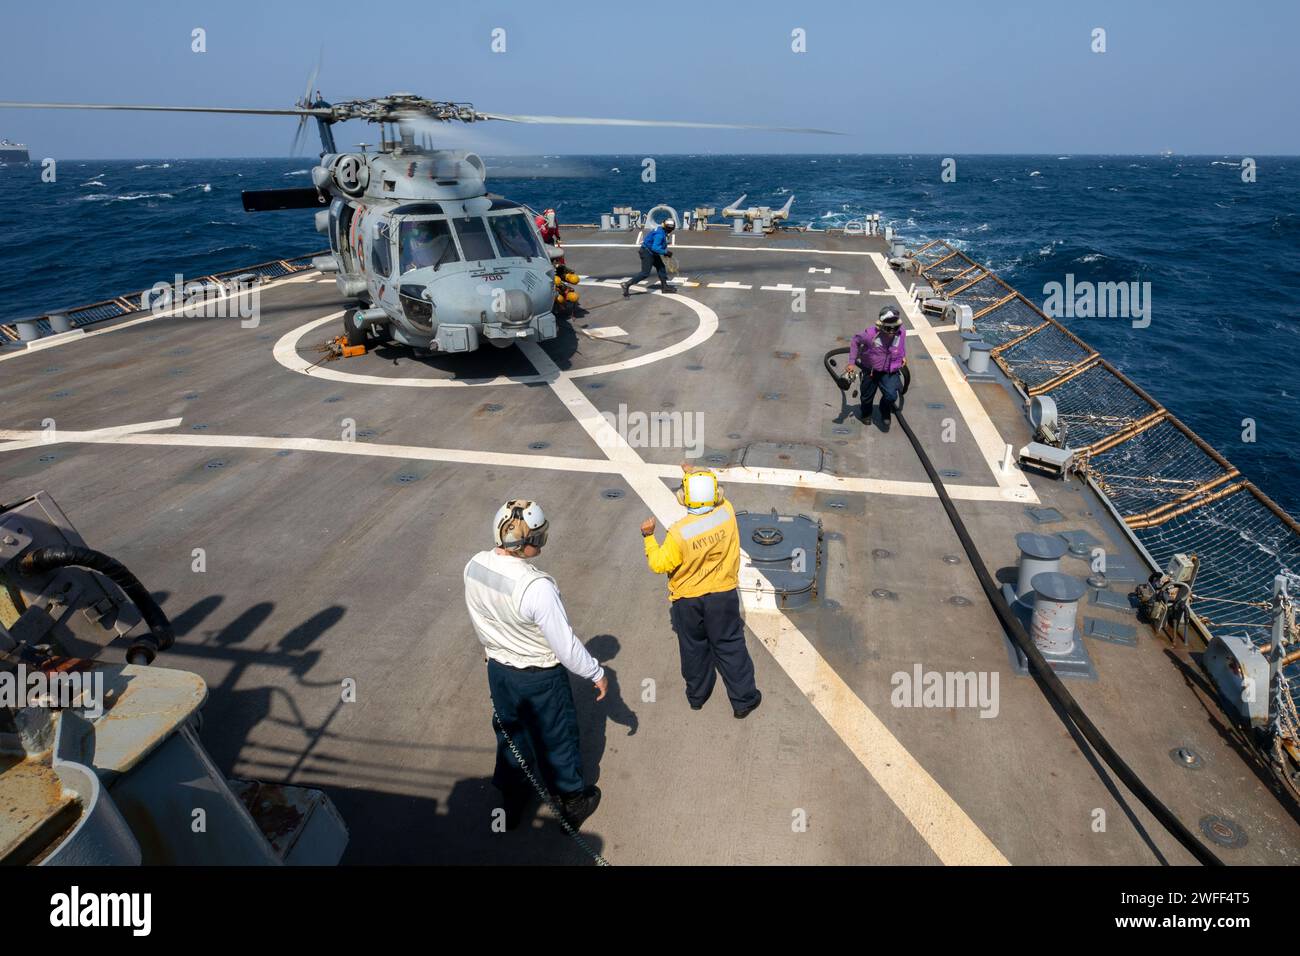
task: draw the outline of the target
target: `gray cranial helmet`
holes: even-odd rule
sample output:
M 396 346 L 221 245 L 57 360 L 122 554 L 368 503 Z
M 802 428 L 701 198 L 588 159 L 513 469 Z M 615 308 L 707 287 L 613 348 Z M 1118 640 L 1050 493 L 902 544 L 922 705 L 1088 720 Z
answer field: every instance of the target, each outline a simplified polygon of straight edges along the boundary
M 876 325 L 882 331 L 893 332 L 901 328 L 901 315 L 899 309 L 894 305 L 884 305 L 880 310 Z

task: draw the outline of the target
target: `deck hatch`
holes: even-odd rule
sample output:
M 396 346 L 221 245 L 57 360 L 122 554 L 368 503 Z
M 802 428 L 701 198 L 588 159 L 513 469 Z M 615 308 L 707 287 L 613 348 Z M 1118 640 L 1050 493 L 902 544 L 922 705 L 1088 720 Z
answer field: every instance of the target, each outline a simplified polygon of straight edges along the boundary
M 821 522 L 804 515 L 781 515 L 774 511 L 765 514 L 739 511 L 736 517 L 742 551 L 739 590 L 750 597 L 757 606 L 772 609 L 788 609 L 804 606 L 817 599 L 819 574 L 822 564 L 823 535 Z

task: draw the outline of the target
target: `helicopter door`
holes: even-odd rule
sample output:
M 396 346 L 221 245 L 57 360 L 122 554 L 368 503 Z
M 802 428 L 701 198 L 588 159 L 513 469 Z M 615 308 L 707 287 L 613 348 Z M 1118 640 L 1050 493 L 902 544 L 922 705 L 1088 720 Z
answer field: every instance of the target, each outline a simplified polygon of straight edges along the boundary
M 338 212 L 335 233 L 335 247 L 340 263 L 343 272 L 353 274 L 359 272 L 357 260 L 351 245 L 351 229 L 356 209 L 350 204 L 341 202 L 341 207 Z
M 375 276 L 386 278 L 392 276 L 392 247 L 388 220 L 382 219 L 375 223 L 371 252 L 371 271 Z

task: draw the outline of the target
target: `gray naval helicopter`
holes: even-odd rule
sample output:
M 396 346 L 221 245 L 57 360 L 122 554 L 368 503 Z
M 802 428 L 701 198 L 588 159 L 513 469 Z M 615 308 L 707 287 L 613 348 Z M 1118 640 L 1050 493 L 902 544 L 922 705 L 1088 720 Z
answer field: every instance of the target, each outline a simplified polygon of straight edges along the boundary
M 314 76 L 305 95 L 293 108 L 269 109 L 136 105 L 0 102 L 0 108 L 88 109 L 299 116 L 295 152 L 309 118 L 316 120 L 322 150 L 309 187 L 242 192 L 246 211 L 316 209 L 315 228 L 328 237 L 331 253 L 315 261 L 322 271 L 333 273 L 342 296 L 359 304 L 344 316 L 343 345 L 390 340 L 421 350 L 443 353 L 471 353 L 485 343 L 503 348 L 524 340 L 544 341 L 557 337 L 554 260 L 563 254 L 545 243 L 527 207 L 487 191 L 485 162 L 471 151 L 431 148 L 429 132 L 443 123 L 497 121 L 513 123 L 737 129 L 800 133 L 832 133 L 827 130 L 714 123 L 482 113 L 470 104 L 431 100 L 407 92 L 330 104 L 311 92 Z M 355 119 L 381 125 L 381 143 L 378 152 L 339 152 L 334 139 L 333 124 Z

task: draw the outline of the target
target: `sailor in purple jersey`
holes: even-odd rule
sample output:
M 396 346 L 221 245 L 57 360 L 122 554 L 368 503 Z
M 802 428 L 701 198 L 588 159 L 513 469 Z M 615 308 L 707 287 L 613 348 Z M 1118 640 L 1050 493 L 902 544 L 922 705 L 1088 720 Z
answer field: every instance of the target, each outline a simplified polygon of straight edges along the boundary
M 862 376 L 860 389 L 862 416 L 864 423 L 871 419 L 873 401 L 878 388 L 880 392 L 881 431 L 888 431 L 902 383 L 901 371 L 906 362 L 905 332 L 902 328 L 900 310 L 894 305 L 882 306 L 875 326 L 853 336 L 846 371 L 852 374 L 860 371 Z

